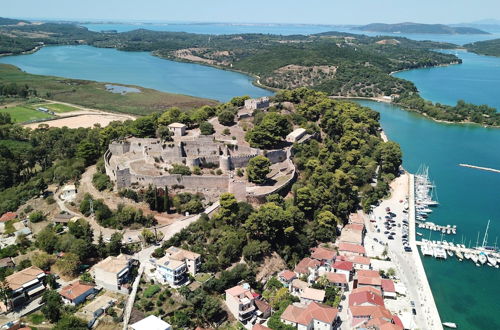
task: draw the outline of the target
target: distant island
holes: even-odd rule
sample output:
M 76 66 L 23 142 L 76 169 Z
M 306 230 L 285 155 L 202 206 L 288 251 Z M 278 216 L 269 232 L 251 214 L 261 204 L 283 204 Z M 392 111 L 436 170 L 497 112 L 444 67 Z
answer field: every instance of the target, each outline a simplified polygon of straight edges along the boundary
M 455 27 L 439 24 L 426 24 L 406 22 L 406 23 L 389 24 L 379 23 L 375 23 L 355 28 L 358 30 L 372 32 L 395 33 L 414 33 L 437 34 L 488 34 L 490 33 L 476 28 L 466 27 Z
M 469 51 L 472 52 L 483 55 L 500 57 L 500 39 L 494 39 L 492 40 L 482 41 L 478 42 L 470 43 L 463 46 L 465 48 Z
M 27 24 L 32 24 L 28 21 L 15 19 L 7 18 L 0 17 L 0 25 L 10 25 Z

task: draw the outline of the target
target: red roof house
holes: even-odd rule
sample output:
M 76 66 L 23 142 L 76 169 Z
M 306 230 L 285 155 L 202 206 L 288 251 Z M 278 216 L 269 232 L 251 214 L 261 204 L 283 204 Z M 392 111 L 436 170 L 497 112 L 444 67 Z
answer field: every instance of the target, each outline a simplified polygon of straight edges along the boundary
M 333 250 L 322 247 L 311 248 L 312 251 L 311 258 L 322 262 L 325 263 L 332 264 L 335 259 L 337 253 Z
M 364 291 L 366 292 L 351 293 L 349 296 L 349 306 L 385 306 L 384 301 L 381 295 L 376 294 L 372 292 Z
M 14 212 L 5 212 L 0 218 L 0 222 L 5 222 L 13 220 L 16 218 L 17 218 L 17 214 Z
M 308 275 L 309 273 L 309 268 L 317 269 L 321 264 L 321 262 L 317 260 L 306 257 L 307 258 L 302 259 L 296 266 L 294 270 L 294 272 L 301 275 L 305 274 Z
M 309 329 L 314 327 L 323 328 L 330 328 L 338 323 L 338 310 L 335 308 L 314 302 L 312 302 L 306 307 L 299 307 L 292 304 L 287 307 L 281 316 L 281 321 L 286 324 L 295 326 L 302 325 Z M 320 324 L 315 324 L 317 322 Z
M 395 286 L 393 281 L 389 279 L 382 279 L 381 281 L 383 296 L 387 298 L 390 298 L 395 299 L 396 297 L 396 291 Z
M 364 247 L 364 246 L 358 244 L 344 243 L 339 243 L 338 249 L 339 253 L 339 254 L 350 255 L 355 255 L 366 256 L 366 251 Z

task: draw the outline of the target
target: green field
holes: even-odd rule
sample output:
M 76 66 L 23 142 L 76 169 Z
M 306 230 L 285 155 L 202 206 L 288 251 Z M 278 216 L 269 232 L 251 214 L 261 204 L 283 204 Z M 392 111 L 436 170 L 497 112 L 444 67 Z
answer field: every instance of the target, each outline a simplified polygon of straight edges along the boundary
M 69 105 L 56 103 L 52 104 L 46 103 L 48 104 L 39 104 L 31 107 L 34 107 L 32 108 L 42 107 L 46 108 L 54 112 L 59 113 L 69 112 L 79 110 L 78 108 L 70 106 Z
M 22 123 L 41 119 L 45 119 L 54 118 L 52 115 L 35 110 L 25 106 L 17 106 L 13 107 L 5 108 L 0 108 L 0 112 L 9 114 L 14 122 L 18 123 Z
M 15 83 L 22 85 L 26 84 L 31 88 L 36 90 L 39 97 L 62 102 L 83 106 L 100 110 L 105 110 L 139 115 L 143 115 L 173 107 L 178 107 L 182 109 L 188 109 L 205 105 L 214 105 L 219 102 L 212 100 L 162 92 L 137 86 L 126 86 L 137 88 L 142 92 L 138 93 L 129 93 L 124 95 L 112 93 L 106 90 L 105 83 L 101 83 L 92 81 L 71 79 L 49 76 L 29 74 L 12 65 L 0 64 L 0 84 Z M 70 111 L 65 106 L 57 105 L 55 111 L 59 112 Z M 55 105 L 49 105 L 45 107 L 51 107 Z

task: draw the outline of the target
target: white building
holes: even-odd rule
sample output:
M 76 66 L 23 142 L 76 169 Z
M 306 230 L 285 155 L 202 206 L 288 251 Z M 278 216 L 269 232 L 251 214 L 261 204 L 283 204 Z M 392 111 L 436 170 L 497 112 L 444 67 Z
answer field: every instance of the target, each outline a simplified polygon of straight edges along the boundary
M 245 102 L 244 107 L 249 110 L 253 110 L 265 108 L 268 108 L 270 103 L 268 97 L 261 97 L 263 98 L 253 99 L 249 99 L 245 100 Z
M 173 123 L 169 125 L 168 126 L 168 127 L 172 133 L 176 136 L 182 136 L 186 134 L 186 132 L 187 126 L 181 123 Z
M 194 276 L 198 272 L 201 265 L 201 255 L 187 250 L 182 249 L 177 247 L 171 246 L 166 251 L 166 256 L 171 260 L 176 260 L 181 261 L 185 263 L 189 272 Z
M 289 143 L 294 143 L 298 141 L 306 134 L 306 130 L 303 128 L 297 128 L 286 136 L 286 141 L 291 142 Z
M 159 318 L 153 315 L 151 315 L 129 326 L 134 330 L 170 330 L 172 329 L 171 325 Z
M 187 277 L 186 276 L 187 271 L 187 267 L 185 263 L 181 261 L 175 260 L 170 260 L 167 255 L 156 262 L 156 267 L 155 276 L 161 284 L 168 284 L 172 286 L 177 286 L 181 285 L 186 282 Z
M 256 310 L 254 303 L 254 298 L 250 290 L 246 289 L 241 286 L 236 286 L 227 290 L 226 291 L 226 295 L 225 302 L 229 310 L 237 320 L 241 322 L 245 322 L 252 318 L 255 314 Z
M 96 284 L 108 290 L 118 292 L 128 292 L 127 284 L 130 280 L 130 271 L 132 259 L 122 254 L 116 257 L 110 256 L 100 262 L 93 267 L 92 272 Z
M 76 186 L 73 184 L 69 185 L 65 185 L 62 189 L 62 193 L 61 191 L 60 197 L 62 200 L 69 201 L 73 200 L 76 196 L 77 192 Z

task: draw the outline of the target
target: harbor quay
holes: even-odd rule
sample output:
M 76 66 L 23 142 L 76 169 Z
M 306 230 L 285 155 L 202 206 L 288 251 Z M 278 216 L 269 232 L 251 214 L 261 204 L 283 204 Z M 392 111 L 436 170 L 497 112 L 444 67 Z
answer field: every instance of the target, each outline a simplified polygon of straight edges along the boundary
M 391 185 L 391 197 L 384 200 L 371 212 L 367 236 L 370 241 L 374 241 L 375 249 L 384 249 L 384 252 L 394 266 L 396 274 L 404 288 L 405 294 L 408 298 L 414 324 L 411 328 L 420 329 L 443 329 L 442 323 L 437 308 L 416 244 L 415 177 L 411 174 L 406 172 L 399 177 L 395 179 Z M 388 214 L 393 214 L 394 224 L 389 230 L 385 224 Z M 402 311 L 407 309 L 401 306 Z

